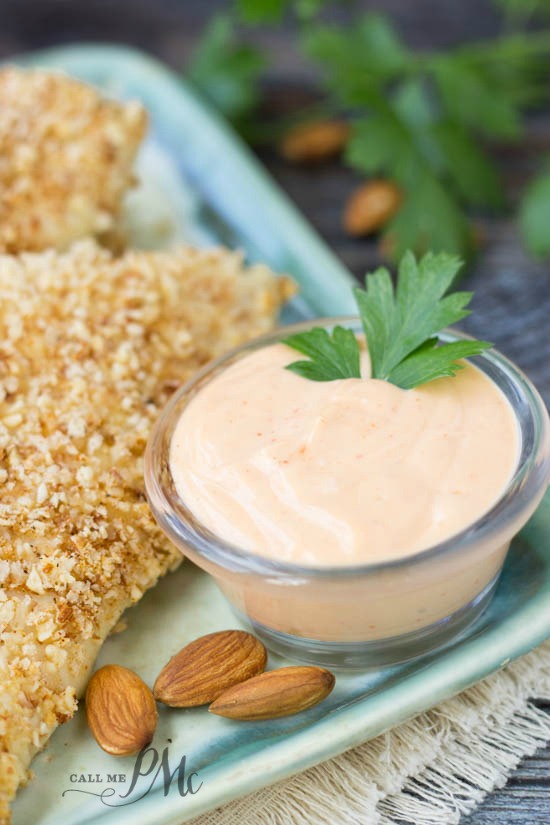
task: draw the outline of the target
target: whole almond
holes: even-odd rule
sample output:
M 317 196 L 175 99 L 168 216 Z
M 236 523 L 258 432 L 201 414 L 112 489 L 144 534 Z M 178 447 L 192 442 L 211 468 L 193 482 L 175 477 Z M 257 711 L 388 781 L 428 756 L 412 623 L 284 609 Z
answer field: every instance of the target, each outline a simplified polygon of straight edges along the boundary
M 349 135 L 349 125 L 343 121 L 333 120 L 326 120 L 296 126 L 288 131 L 283 138 L 279 147 L 281 155 L 287 160 L 297 163 L 311 164 L 320 163 L 333 157 L 340 153 L 345 145 Z
M 152 741 L 157 724 L 158 714 L 156 705 L 152 692 L 139 676 L 127 668 L 117 665 L 106 665 L 93 674 L 86 691 L 86 710 L 88 725 L 99 746 L 108 753 L 117 756 L 133 754 Z
M 312 707 L 326 698 L 331 692 L 335 683 L 335 676 L 329 671 L 318 667 L 308 666 L 293 666 L 270 671 L 250 679 L 223 692 L 210 706 L 209 711 L 215 714 L 229 718 L 241 720 L 256 720 L 271 719 L 295 714 Z
M 373 180 L 362 185 L 352 194 L 347 204 L 344 215 L 344 227 L 350 235 L 359 236 L 367 235 L 378 231 L 398 210 L 402 201 L 402 192 L 392 181 L 382 180 Z
M 229 630 L 209 634 L 199 638 L 187 645 L 172 658 L 161 671 L 154 685 L 154 694 L 157 699 L 165 704 L 175 707 L 192 707 L 209 703 L 216 699 L 223 691 L 264 671 L 267 660 L 266 650 L 262 643 L 251 634 L 241 630 Z

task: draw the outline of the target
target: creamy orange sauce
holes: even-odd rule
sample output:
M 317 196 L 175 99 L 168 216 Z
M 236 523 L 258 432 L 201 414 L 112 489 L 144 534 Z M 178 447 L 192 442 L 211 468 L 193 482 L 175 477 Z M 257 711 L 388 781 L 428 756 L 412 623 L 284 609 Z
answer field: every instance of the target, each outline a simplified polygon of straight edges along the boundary
M 519 430 L 512 408 L 497 386 L 470 363 L 453 378 L 440 379 L 413 390 L 403 390 L 384 381 L 366 378 L 314 383 L 283 368 L 299 356 L 282 343 L 258 350 L 231 365 L 201 389 L 184 410 L 171 441 L 170 466 L 177 492 L 196 517 L 220 538 L 263 556 L 311 566 L 355 565 L 409 556 L 453 536 L 487 512 L 500 496 L 518 464 L 520 444 Z

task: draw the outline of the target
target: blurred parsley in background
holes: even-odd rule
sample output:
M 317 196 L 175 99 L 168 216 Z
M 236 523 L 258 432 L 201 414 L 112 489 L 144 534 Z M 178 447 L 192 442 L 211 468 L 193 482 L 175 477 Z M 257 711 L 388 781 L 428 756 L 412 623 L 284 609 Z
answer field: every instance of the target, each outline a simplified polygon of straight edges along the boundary
M 187 76 L 206 98 L 225 116 L 237 126 L 248 118 L 254 111 L 260 100 L 260 77 L 267 63 L 259 51 L 251 46 L 241 43 L 237 36 L 233 19 L 227 15 L 215 16 L 206 29 L 196 51 Z
M 323 12 L 336 4 L 324 0 L 235 0 L 231 13 L 213 18 L 196 50 L 187 74 L 198 90 L 252 142 L 262 131 L 257 114 L 261 98 L 261 81 L 267 67 L 265 58 L 253 42 L 254 27 L 287 23 L 300 51 L 319 68 L 322 117 L 345 119 L 351 127 L 345 133 L 344 162 L 367 178 L 389 181 L 403 194 L 384 215 L 381 246 L 387 256 L 397 260 L 408 247 L 421 254 L 428 249 L 450 251 L 469 258 L 475 251 L 476 239 L 471 220 L 472 210 L 505 210 L 506 202 L 498 168 L 490 152 L 494 146 L 522 140 L 526 111 L 550 99 L 550 28 L 530 28 L 533 18 L 550 18 L 550 0 L 494 0 L 503 14 L 502 34 L 492 40 L 461 45 L 442 51 L 413 51 L 403 42 L 387 16 L 371 12 L 340 26 L 325 21 Z M 528 185 L 519 208 L 519 223 L 526 246 L 536 256 L 550 256 L 550 160 L 541 159 L 541 174 Z M 267 130 L 275 142 L 289 123 Z M 297 123 L 307 117 L 309 112 L 296 112 Z

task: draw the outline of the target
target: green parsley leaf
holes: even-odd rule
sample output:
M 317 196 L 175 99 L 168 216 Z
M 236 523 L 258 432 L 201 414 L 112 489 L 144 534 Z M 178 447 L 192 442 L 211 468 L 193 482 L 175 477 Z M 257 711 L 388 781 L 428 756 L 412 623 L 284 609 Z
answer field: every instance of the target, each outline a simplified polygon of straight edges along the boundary
M 329 78 L 329 84 L 342 101 L 352 105 L 370 102 L 371 95 L 382 89 L 385 82 L 396 76 L 406 68 L 409 58 L 388 18 L 380 14 L 370 13 L 361 17 L 352 28 L 345 29 L 321 24 L 309 26 L 303 38 L 303 48 L 315 61 L 319 62 Z
M 521 119 L 519 110 L 505 88 L 491 81 L 491 77 L 481 68 L 457 56 L 446 56 L 435 61 L 432 68 L 435 81 L 445 109 L 452 119 L 466 127 L 492 138 L 505 139 L 517 139 L 521 133 Z
M 238 121 L 250 114 L 259 101 L 259 77 L 265 65 L 265 61 L 259 50 L 240 42 L 236 36 L 234 23 L 227 15 L 215 16 L 207 27 L 193 57 L 188 73 L 188 77 L 202 95 L 232 122 Z
M 294 6 L 295 12 L 298 18 L 305 21 L 308 21 L 321 11 L 323 7 L 330 0 L 295 0 Z
M 387 226 L 384 235 L 392 259 L 399 260 L 408 249 L 412 249 L 418 254 L 424 254 L 429 248 L 439 252 L 445 250 L 465 256 L 473 252 L 473 238 L 470 226 L 456 201 L 446 187 L 424 165 L 415 185 L 407 188 L 405 199 L 399 211 Z
M 459 124 L 442 120 L 434 128 L 434 136 L 438 142 L 445 160 L 446 172 L 464 201 L 469 205 L 482 207 L 487 205 L 497 209 L 503 205 L 504 197 L 500 180 L 494 164 L 476 141 Z
M 409 181 L 414 175 L 414 171 L 419 160 L 419 156 L 408 131 L 400 120 L 390 111 L 374 113 L 371 117 L 358 120 L 353 127 L 351 137 L 346 148 L 346 159 L 351 166 L 367 174 L 385 173 L 400 182 Z
M 550 255 L 550 162 L 544 170 L 530 183 L 524 195 L 520 206 L 519 221 L 525 244 L 534 256 L 544 257 Z
M 360 354 L 357 339 L 353 331 L 336 325 L 331 336 L 325 329 L 317 328 L 290 336 L 282 341 L 290 347 L 308 356 L 312 360 L 292 362 L 286 368 L 310 380 L 327 381 L 345 378 L 360 378 Z
M 237 0 L 237 7 L 244 21 L 248 23 L 261 23 L 272 22 L 280 20 L 287 5 L 287 0 Z
M 404 389 L 410 389 L 438 378 L 454 376 L 462 367 L 458 359 L 478 354 L 492 346 L 489 342 L 473 340 L 440 343 L 436 333 L 467 316 L 472 292 L 445 294 L 455 279 L 461 264 L 459 259 L 452 255 L 428 253 L 419 261 L 409 252 L 404 255 L 399 267 L 397 285 L 395 291 L 389 271 L 383 267 L 366 276 L 366 288 L 354 290 L 367 343 L 371 364 L 371 377 L 388 381 Z M 360 378 L 360 362 L 359 345 L 354 332 L 336 326 L 331 336 L 325 329 L 317 328 L 284 339 L 284 343 L 308 356 L 312 360 L 293 362 L 286 368 L 310 380 L 327 381 L 350 377 Z
M 464 367 L 455 360 L 478 354 L 483 350 L 491 347 L 491 343 L 478 341 L 460 341 L 445 343 L 438 346 L 438 338 L 430 339 L 416 351 L 412 353 L 393 369 L 388 380 L 392 383 L 404 389 L 410 389 L 441 377 L 452 377 Z
M 236 7 L 244 22 L 251 24 L 262 24 L 280 22 L 287 10 L 293 12 L 299 19 L 308 20 L 320 12 L 322 8 L 330 0 L 236 0 Z

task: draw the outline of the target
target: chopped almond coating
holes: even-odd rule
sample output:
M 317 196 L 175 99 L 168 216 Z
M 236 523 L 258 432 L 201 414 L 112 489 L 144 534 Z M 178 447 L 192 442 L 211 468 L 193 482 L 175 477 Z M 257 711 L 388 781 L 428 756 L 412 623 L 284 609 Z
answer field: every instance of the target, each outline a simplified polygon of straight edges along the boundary
M 207 361 L 231 346 L 273 327 L 282 301 L 293 291 L 287 279 L 277 279 L 261 264 L 244 269 L 239 254 L 221 250 L 205 251 L 184 248 L 168 253 L 128 253 L 118 260 L 90 241 L 79 243 L 65 254 L 50 252 L 0 257 L 0 824 L 9 822 L 9 802 L 24 779 L 29 762 L 58 724 L 71 717 L 99 647 L 126 608 L 182 558 L 156 526 L 145 499 L 142 477 L 144 448 L 152 423 L 173 389 Z
M 64 249 L 77 239 L 111 230 L 120 207 L 123 194 L 133 181 L 132 166 L 146 127 L 146 113 L 137 102 L 121 103 L 104 99 L 92 87 L 61 74 L 9 67 L 0 70 L 0 252 L 16 253 L 24 250 Z

